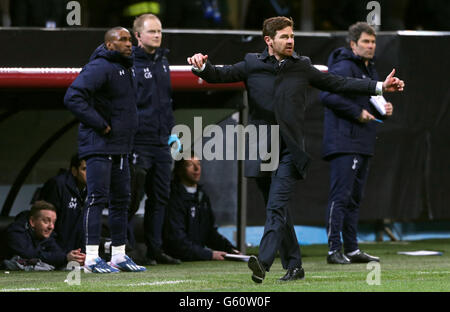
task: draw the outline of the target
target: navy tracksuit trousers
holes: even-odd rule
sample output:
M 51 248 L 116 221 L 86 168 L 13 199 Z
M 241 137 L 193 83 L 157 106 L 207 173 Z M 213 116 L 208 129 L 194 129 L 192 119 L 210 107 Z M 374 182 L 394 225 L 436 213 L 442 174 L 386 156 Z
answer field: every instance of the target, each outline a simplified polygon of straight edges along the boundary
M 127 212 L 130 201 L 130 177 L 128 159 L 127 155 L 96 155 L 87 158 L 86 163 L 87 193 L 86 208 L 84 212 L 84 225 L 86 241 L 86 245 L 99 245 L 100 239 L 102 220 L 102 212 L 104 208 L 109 207 L 108 217 L 112 242 L 111 246 L 118 246 L 125 245 L 127 236 Z
M 162 233 L 165 216 L 170 193 L 171 172 L 172 162 L 169 146 L 162 146 L 159 148 L 154 148 L 149 152 L 145 153 L 141 152 L 134 154 L 134 158 L 131 165 L 132 181 L 132 199 L 130 207 L 129 229 L 129 242 L 133 247 L 135 243 L 135 239 L 130 235 L 133 231 L 133 220 L 131 217 L 136 213 L 145 194 L 147 197 L 145 204 L 144 223 L 144 237 L 147 248 L 147 256 L 151 258 L 156 254 L 161 253 L 162 241 Z
M 341 251 L 342 247 L 341 238 L 341 232 L 343 241 L 345 254 L 358 249 L 357 236 L 357 228 L 359 216 L 359 209 L 369 168 L 369 157 L 358 154 L 341 154 L 334 157 L 330 160 L 330 186 L 326 220 L 327 228 L 328 243 L 330 251 Z
M 266 222 L 264 228 L 264 233 L 260 243 L 259 254 L 258 258 L 268 272 L 273 262 L 277 252 L 279 252 L 283 268 L 288 269 L 302 265 L 300 247 L 295 232 L 292 218 L 288 207 L 288 203 L 296 183 L 301 178 L 292 160 L 292 156 L 285 147 L 281 152 L 279 166 L 270 178 L 257 178 L 257 183 L 264 196 L 266 203 Z

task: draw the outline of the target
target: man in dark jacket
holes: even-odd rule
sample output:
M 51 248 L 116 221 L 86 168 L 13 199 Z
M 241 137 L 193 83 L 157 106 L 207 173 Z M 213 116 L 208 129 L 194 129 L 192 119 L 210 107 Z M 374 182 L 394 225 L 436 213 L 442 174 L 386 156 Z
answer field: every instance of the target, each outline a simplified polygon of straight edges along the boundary
M 201 165 L 198 158 L 194 156 L 190 159 L 182 159 L 175 162 L 174 173 L 174 179 L 172 185 L 169 203 L 167 207 L 167 216 L 164 228 L 164 246 L 168 253 L 184 261 L 213 260 L 224 260 L 226 253 L 239 253 L 231 243 L 218 232 L 209 197 L 198 183 L 201 177 Z
M 357 240 L 357 228 L 360 204 L 369 167 L 369 159 L 374 153 L 376 134 L 376 126 L 375 117 L 379 120 L 391 115 L 393 111 L 392 104 L 388 102 L 384 104 L 385 116 L 381 115 L 370 102 L 371 98 L 366 95 L 345 95 L 327 92 L 321 92 L 320 97 L 325 106 L 324 123 L 323 154 L 324 159 L 330 162 L 330 191 L 327 210 L 327 230 L 329 250 L 327 262 L 331 264 L 342 264 L 379 261 L 378 257 L 371 256 L 359 250 Z M 366 23 L 360 22 L 349 27 L 350 49 L 344 47 L 336 49 L 330 56 L 328 62 L 329 72 L 346 77 L 378 79 L 373 60 L 376 44 L 376 37 L 375 30 Z M 344 244 L 345 255 L 342 254 L 341 231 Z
M 43 201 L 36 201 L 32 206 L 30 211 L 23 211 L 17 215 L 14 222 L 8 226 L 6 234 L 7 235 L 8 253 L 8 257 L 19 256 L 24 259 L 39 259 L 45 263 L 49 264 L 55 267 L 61 267 L 68 262 L 75 261 L 83 265 L 85 256 L 80 249 L 73 250 L 66 252 L 62 250 L 56 241 L 56 233 L 53 232 L 57 216 L 55 207 L 50 203 Z
M 67 252 L 74 249 L 83 248 L 83 209 L 86 197 L 86 162 L 78 157 L 77 153 L 71 158 L 69 171 L 65 170 L 56 176 L 48 180 L 41 189 L 38 199 L 46 201 L 54 205 L 57 213 L 57 220 L 55 226 L 55 231 L 57 234 L 57 242 L 62 249 Z
M 272 172 L 270 184 L 266 184 L 267 200 L 265 229 L 260 245 L 258 258 L 250 257 L 248 264 L 253 273 L 252 278 L 254 282 L 261 283 L 265 277 L 265 272 L 269 270 L 279 249 L 283 267 L 288 271 L 280 280 L 287 281 L 304 278 L 300 252 L 291 217 L 287 205 L 296 181 L 305 177 L 310 158 L 305 149 L 303 125 L 307 86 L 311 85 L 319 89 L 341 93 L 349 93 L 373 95 L 380 94 L 384 91 L 395 91 L 403 89 L 404 83 L 391 73 L 384 82 L 346 78 L 321 72 L 315 68 L 307 57 L 298 56 L 294 51 L 293 20 L 285 17 L 275 17 L 263 21 L 263 37 L 268 48 L 261 54 L 252 53 L 246 55 L 244 61 L 231 65 L 221 67 L 211 65 L 207 60 L 209 56 L 198 53 L 188 59 L 188 63 L 194 66 L 193 72 L 208 82 L 231 82 L 244 81 L 248 92 L 250 116 L 250 124 L 267 125 L 280 130 L 281 135 L 266 141 L 267 150 L 279 150 L 280 160 L 274 168 L 270 168 Z M 260 170 L 246 171 L 247 176 L 258 176 Z M 263 168 L 264 163 L 259 158 L 260 166 L 255 169 Z
M 137 272 L 146 269 L 136 265 L 125 253 L 125 249 L 127 229 L 127 212 L 130 201 L 130 176 L 128 160 L 128 156 L 131 151 L 133 139 L 137 126 L 137 117 L 135 95 L 131 37 L 129 31 L 121 27 L 116 27 L 107 31 L 105 35 L 105 43 L 99 46 L 92 55 L 90 61 L 68 89 L 64 101 L 65 105 L 80 121 L 78 140 L 78 151 L 80 157 L 86 159 L 86 173 L 88 194 L 84 217 L 84 228 L 86 239 L 86 255 L 85 272 L 106 273 L 118 272 L 120 270 Z M 109 222 L 112 242 L 111 257 L 111 266 L 98 256 L 100 238 L 102 210 L 109 206 Z
M 134 23 L 134 33 L 138 41 L 138 45 L 134 50 L 134 63 L 136 75 L 137 87 L 138 130 L 134 138 L 134 147 L 131 167 L 132 179 L 132 194 L 130 208 L 130 216 L 129 237 L 132 238 L 133 230 L 131 217 L 136 213 L 145 193 L 148 197 L 145 203 L 144 226 L 144 236 L 147 249 L 147 264 L 153 265 L 157 263 L 174 264 L 180 264 L 179 260 L 171 257 L 162 251 L 162 229 L 164 221 L 166 207 L 170 192 L 170 185 L 172 160 L 168 143 L 169 137 L 174 124 L 174 119 L 172 107 L 170 69 L 166 56 L 169 50 L 161 48 L 162 28 L 161 23 L 157 16 L 150 14 L 146 14 L 137 18 Z M 134 239 L 129 239 L 132 246 Z

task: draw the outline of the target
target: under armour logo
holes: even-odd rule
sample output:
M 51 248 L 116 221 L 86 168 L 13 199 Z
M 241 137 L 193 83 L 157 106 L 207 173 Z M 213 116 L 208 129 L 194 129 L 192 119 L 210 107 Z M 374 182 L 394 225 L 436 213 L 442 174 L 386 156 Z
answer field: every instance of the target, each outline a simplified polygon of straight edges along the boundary
M 72 209 L 76 209 L 77 207 L 77 198 L 75 198 L 71 197 L 71 201 L 69 203 L 68 208 Z
M 352 169 L 355 170 L 356 168 L 356 164 L 357 166 L 358 161 L 355 157 L 353 160 L 353 164 Z
M 125 71 L 124 70 L 120 70 L 119 73 L 120 77 L 121 76 L 125 75 Z
M 192 208 L 191 206 L 191 214 L 192 218 L 195 218 L 196 213 L 196 209 L 194 205 Z

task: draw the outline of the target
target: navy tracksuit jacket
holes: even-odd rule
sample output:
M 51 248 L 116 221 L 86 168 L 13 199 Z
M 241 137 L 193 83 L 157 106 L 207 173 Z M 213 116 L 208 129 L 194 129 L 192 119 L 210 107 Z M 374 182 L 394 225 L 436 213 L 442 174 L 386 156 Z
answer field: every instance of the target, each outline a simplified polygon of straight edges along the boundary
M 132 67 L 134 59 L 122 55 L 116 51 L 108 51 L 103 43 L 93 53 L 88 64 L 83 68 L 79 75 L 68 89 L 64 99 L 64 104 L 80 121 L 78 140 L 78 151 L 80 159 L 92 155 L 123 155 L 131 153 L 134 135 L 137 129 L 137 118 L 134 76 Z M 104 136 L 102 132 L 109 125 L 112 131 Z
M 134 151 L 140 152 L 144 152 L 153 146 L 162 146 L 167 147 L 170 134 L 174 124 L 174 119 L 172 103 L 172 94 L 169 64 L 166 55 L 170 52 L 166 49 L 158 48 L 154 54 L 150 54 L 140 47 L 134 47 L 134 65 L 136 77 L 137 91 L 138 129 L 134 138 Z

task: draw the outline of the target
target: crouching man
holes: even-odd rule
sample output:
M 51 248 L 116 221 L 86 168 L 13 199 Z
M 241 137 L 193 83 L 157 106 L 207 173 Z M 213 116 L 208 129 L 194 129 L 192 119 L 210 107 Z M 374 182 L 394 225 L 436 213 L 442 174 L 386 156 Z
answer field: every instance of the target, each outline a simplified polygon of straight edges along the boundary
M 56 209 L 52 204 L 44 201 L 36 201 L 29 211 L 23 211 L 17 215 L 14 222 L 7 227 L 7 236 L 8 252 L 9 258 L 17 256 L 24 260 L 39 259 L 43 262 L 57 268 L 63 268 L 68 262 L 75 261 L 84 266 L 85 254 L 79 249 L 70 251 L 66 254 L 56 242 L 56 233 L 53 232 L 57 218 Z

